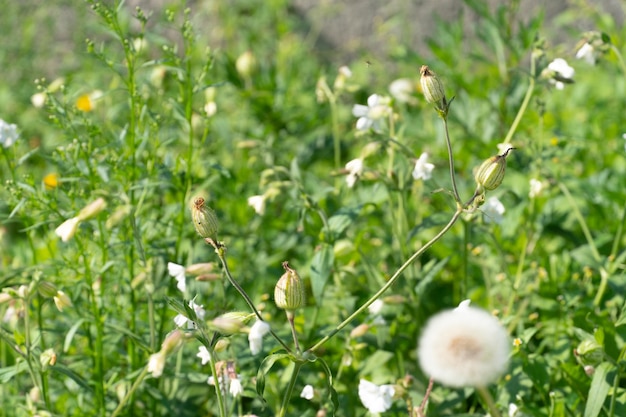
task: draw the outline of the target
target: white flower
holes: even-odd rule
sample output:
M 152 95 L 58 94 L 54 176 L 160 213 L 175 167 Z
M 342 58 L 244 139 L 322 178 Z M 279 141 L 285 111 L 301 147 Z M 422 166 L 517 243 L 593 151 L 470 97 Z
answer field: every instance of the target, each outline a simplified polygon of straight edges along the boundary
M 529 198 L 534 198 L 540 195 L 544 187 L 544 183 L 539 180 L 533 178 L 529 180 L 530 185 Z
M 190 320 L 185 316 L 179 313 L 174 319 L 175 324 L 179 327 L 183 326 L 187 323 L 189 329 L 195 328 L 195 323 L 191 320 Z M 194 310 L 198 319 L 203 320 L 206 314 L 206 312 L 203 307 L 203 305 L 196 304 L 194 300 L 190 300 L 188 304 L 189 307 Z
M 269 332 L 270 328 L 269 324 L 261 320 L 257 320 L 251 328 L 248 336 L 250 349 L 252 354 L 255 355 L 261 351 L 263 342 L 263 336 Z
M 314 389 L 312 385 L 306 385 L 302 390 L 300 394 L 300 397 L 303 398 L 307 400 L 312 400 L 314 397 Z
M 459 303 L 458 307 L 457 307 L 453 310 L 457 311 L 458 310 L 462 310 L 465 308 L 469 307 L 471 302 L 471 300 L 470 299 L 466 299 Z
M 63 291 L 59 290 L 58 290 L 56 294 L 53 298 L 53 300 L 57 308 L 61 313 L 65 307 L 71 307 L 72 305 L 71 299 Z
M 548 70 L 552 72 L 552 78 L 549 79 L 551 83 L 555 84 L 556 88 L 560 90 L 564 88 L 564 81 L 572 81 L 575 71 L 572 67 L 571 68 L 563 58 L 557 58 L 548 65 Z
M 160 352 L 155 353 L 150 356 L 149 361 L 147 367 L 148 372 L 152 373 L 155 378 L 161 377 L 164 367 L 166 356 L 162 351 L 158 351 Z
M 196 356 L 201 359 L 201 364 L 204 365 L 211 361 L 211 355 L 210 353 L 205 346 L 200 346 L 199 348 L 199 352 Z
M 509 150 L 513 148 L 513 147 L 514 146 L 509 143 L 499 143 L 498 145 L 497 143 L 498 153 L 499 155 L 506 154 Z
M 382 299 L 376 299 L 368 308 L 368 310 L 371 315 L 375 315 L 379 314 L 384 306 L 384 301 L 380 300 Z
M 504 206 L 497 197 L 490 197 L 486 202 L 482 208 L 482 210 L 485 215 L 485 222 L 490 223 L 492 222 L 500 225 L 503 221 L 503 215 L 505 211 L 505 207 Z
M 10 124 L 1 119 L 0 120 L 0 144 L 7 148 L 11 146 L 12 144 L 16 142 L 19 136 L 17 132 L 17 126 L 14 124 Z
M 416 162 L 415 167 L 412 174 L 414 179 L 417 180 L 421 179 L 423 180 L 427 180 L 431 178 L 433 169 L 434 169 L 434 165 L 428 162 L 428 154 L 425 152 L 420 155 L 420 156 Z
M 389 86 L 389 91 L 392 97 L 394 97 L 397 101 L 401 102 L 408 103 L 415 101 L 413 95 L 416 91 L 414 83 L 409 79 L 405 78 L 401 78 L 393 81 Z
M 40 92 L 31 96 L 31 102 L 34 107 L 38 108 L 42 108 L 44 105 L 47 98 L 47 96 L 45 92 Z
M 78 217 L 74 217 L 67 220 L 55 229 L 55 234 L 60 237 L 63 242 L 66 242 L 73 237 L 77 230 L 80 222 L 80 220 Z
M 507 369 L 510 347 L 508 335 L 505 329 L 494 316 L 481 309 L 468 306 L 460 309 L 447 310 L 432 317 L 427 323 L 420 338 L 418 348 L 418 355 L 421 368 L 428 375 L 438 382 L 453 387 L 483 387 L 497 379 Z
M 230 394 L 234 397 L 236 397 L 240 396 L 243 392 L 243 387 L 240 380 L 237 378 L 231 378 L 230 381 L 229 390 Z
M 357 158 L 350 161 L 345 165 L 345 169 L 348 170 L 348 174 L 346 178 L 346 182 L 349 188 L 352 188 L 362 173 L 363 169 L 363 161 L 361 158 Z
M 248 201 L 248 205 L 252 207 L 258 215 L 263 215 L 265 211 L 265 197 L 262 195 L 256 195 L 248 198 L 247 203 Z
M 513 403 L 510 403 L 508 407 L 508 417 L 513 417 L 517 416 L 518 412 L 519 411 L 517 406 Z
M 391 108 L 389 105 L 389 99 L 373 93 L 367 100 L 367 106 L 357 104 L 353 106 L 352 113 L 355 117 L 358 117 L 356 125 L 357 130 L 369 130 L 371 127 L 376 133 L 380 131 L 384 118 L 391 113 Z
M 172 262 L 168 262 L 167 266 L 169 274 L 176 279 L 177 283 L 177 287 L 183 294 L 186 290 L 186 283 L 185 268 L 181 265 Z
M 364 406 L 372 413 L 381 413 L 391 409 L 393 395 L 395 394 L 395 389 L 393 385 L 383 385 L 379 386 L 367 380 L 361 379 L 359 385 L 358 391 L 359 397 Z
M 593 46 L 589 42 L 585 42 L 578 50 L 575 55 L 576 59 L 584 59 L 588 63 L 595 66 L 596 58 L 596 52 Z

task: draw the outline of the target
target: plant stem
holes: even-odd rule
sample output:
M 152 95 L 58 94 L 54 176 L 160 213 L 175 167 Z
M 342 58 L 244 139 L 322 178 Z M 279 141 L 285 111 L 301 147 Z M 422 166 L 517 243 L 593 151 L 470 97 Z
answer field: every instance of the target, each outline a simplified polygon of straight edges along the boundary
M 512 137 L 518 126 L 526 110 L 529 103 L 534 90 L 535 82 L 535 57 L 534 53 L 531 53 L 530 72 L 530 78 L 528 88 L 526 92 L 525 96 L 516 116 L 505 137 L 503 143 L 507 144 L 511 142 Z
M 479 394 L 482 398 L 487 404 L 489 411 L 490 417 L 502 417 L 490 393 L 487 388 L 483 387 L 477 387 L 476 389 Z
M 122 410 L 128 401 L 136 390 L 141 384 L 147 375 L 148 374 L 147 365 L 142 371 L 124 397 L 113 412 L 110 417 L 116 417 Z
M 209 242 L 207 239 L 207 243 L 208 243 L 214 246 L 216 250 L 215 250 L 222 264 L 225 273 L 230 283 L 239 293 L 248 305 L 251 310 L 256 316 L 259 320 L 264 321 L 259 311 L 257 310 L 252 301 L 245 291 L 232 276 L 227 263 L 225 256 L 225 248 L 221 244 L 214 242 Z M 292 350 L 275 334 L 271 328 L 270 328 L 269 332 L 289 354 Z
M 457 204 L 457 209 L 462 208 L 462 204 L 457 188 L 454 169 L 454 162 L 451 143 L 449 135 L 448 125 L 447 118 L 447 114 L 445 115 L 441 115 L 444 127 L 448 157 L 449 166 L 454 198 Z
M 287 387 L 279 413 L 279 417 L 283 417 L 286 415 L 287 407 L 295 386 L 299 372 L 301 368 L 304 364 L 303 362 L 294 362 L 294 369 L 291 376 L 288 387 Z
M 439 233 L 417 251 L 394 273 L 383 287 L 379 290 L 365 303 L 347 318 L 333 329 L 323 338 L 310 348 L 307 350 L 310 352 L 314 352 L 359 315 L 393 285 L 407 268 L 446 233 L 457 221 L 463 211 L 463 207 L 459 204 L 456 211 L 448 223 L 441 229 Z

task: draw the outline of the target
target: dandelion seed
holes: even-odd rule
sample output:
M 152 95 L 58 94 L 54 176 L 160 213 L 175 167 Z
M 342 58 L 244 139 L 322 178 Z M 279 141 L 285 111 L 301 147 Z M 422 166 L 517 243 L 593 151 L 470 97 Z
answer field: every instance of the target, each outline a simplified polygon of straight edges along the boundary
M 392 404 L 392 400 L 395 393 L 395 389 L 393 385 L 383 385 L 379 386 L 367 380 L 361 379 L 359 383 L 358 391 L 359 397 L 363 405 L 372 413 L 381 413 L 390 409 Z
M 468 306 L 460 309 L 448 310 L 440 313 L 431 318 L 426 325 L 419 340 L 418 355 L 421 368 L 429 376 L 439 382 L 452 387 L 483 387 L 495 380 L 507 370 L 510 344 L 507 332 L 495 317 L 483 310 Z

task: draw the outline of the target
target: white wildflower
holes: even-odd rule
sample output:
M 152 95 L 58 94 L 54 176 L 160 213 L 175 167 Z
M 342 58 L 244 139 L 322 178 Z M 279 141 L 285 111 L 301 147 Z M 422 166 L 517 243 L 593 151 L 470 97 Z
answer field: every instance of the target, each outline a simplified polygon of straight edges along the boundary
M 380 132 L 384 119 L 391 113 L 391 108 L 389 104 L 389 99 L 373 93 L 367 100 L 367 106 L 357 104 L 353 106 L 352 113 L 355 117 L 358 117 L 356 125 L 357 130 L 369 130 L 370 128 L 377 132 Z
M 247 201 L 249 206 L 251 206 L 258 215 L 263 215 L 265 211 L 265 202 L 266 200 L 264 195 L 257 195 L 249 197 Z
M 585 42 L 578 50 L 575 55 L 576 59 L 584 59 L 588 63 L 595 66 L 597 53 L 594 47 L 589 43 Z
M 172 262 L 168 262 L 167 266 L 170 277 L 171 275 L 177 282 L 177 288 L 184 294 L 186 290 L 186 284 L 185 267 L 181 265 Z
M 562 90 L 564 87 L 565 83 L 569 83 L 573 82 L 573 78 L 575 71 L 563 58 L 557 58 L 549 64 L 547 68 L 551 75 L 550 82 L 554 84 L 557 89 Z
M 375 315 L 379 314 L 382 310 L 384 306 L 384 301 L 380 299 L 376 299 L 368 308 L 368 310 L 371 315 Z
M 361 158 L 357 158 L 350 161 L 345 165 L 345 169 L 348 171 L 348 175 L 346 177 L 346 182 L 349 188 L 352 188 L 362 173 L 363 169 L 363 161 Z
M 482 210 L 485 215 L 485 222 L 490 223 L 501 224 L 503 221 L 503 215 L 505 212 L 505 208 L 504 206 L 497 197 L 490 197 L 483 206 Z
M 434 165 L 428 162 L 428 154 L 424 151 L 417 160 L 412 174 L 415 180 L 429 180 L 432 176 L 432 172 L 434 168 Z
M 310 401 L 311 400 L 314 398 L 314 389 L 312 385 L 306 385 L 302 390 L 300 394 L 300 397 Z
M 232 378 L 230 379 L 229 390 L 230 394 L 234 397 L 239 397 L 243 392 L 243 387 L 239 378 Z
M 257 320 L 251 328 L 248 336 L 250 349 L 252 354 L 255 355 L 259 353 L 262 349 L 263 342 L 263 338 L 270 330 L 269 324 L 261 320 Z
M 78 228 L 80 221 L 79 217 L 74 217 L 65 221 L 59 226 L 55 230 L 55 234 L 60 237 L 63 242 L 66 242 L 72 238 L 75 234 Z
M 149 361 L 147 367 L 148 372 L 152 373 L 153 377 L 157 378 L 161 376 L 164 368 L 166 356 L 162 351 L 158 351 L 160 352 L 155 353 L 150 356 Z
M 10 124 L 1 119 L 0 120 L 0 144 L 7 148 L 14 144 L 17 140 L 19 136 L 17 130 L 17 126 L 14 124 Z
M 383 413 L 391 408 L 393 396 L 395 393 L 395 389 L 393 385 L 383 385 L 379 386 L 367 380 L 361 379 L 359 384 L 358 391 L 359 397 L 364 406 L 372 413 Z
M 389 91 L 392 97 L 394 97 L 397 101 L 407 103 L 411 103 L 416 101 L 413 95 L 416 91 L 415 84 L 409 79 L 405 78 L 401 78 L 393 81 L 389 86 Z
M 201 364 L 204 365 L 211 361 L 211 355 L 207 348 L 204 346 L 200 346 L 199 348 L 199 352 L 196 356 L 201 359 Z
M 418 355 L 421 368 L 429 376 L 440 383 L 453 387 L 483 387 L 495 380 L 507 370 L 510 347 L 508 335 L 506 331 L 496 318 L 482 309 L 468 306 L 460 309 L 447 310 L 432 317 L 427 323 L 419 340 Z
M 544 187 L 544 186 L 543 182 L 534 178 L 533 178 L 529 180 L 530 186 L 529 196 L 531 199 L 536 197 L 540 195 Z

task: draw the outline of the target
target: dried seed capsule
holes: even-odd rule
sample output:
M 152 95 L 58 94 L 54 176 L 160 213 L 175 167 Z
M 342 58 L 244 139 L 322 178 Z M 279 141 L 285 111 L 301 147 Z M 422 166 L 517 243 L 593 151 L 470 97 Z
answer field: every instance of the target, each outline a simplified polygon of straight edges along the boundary
M 443 84 L 437 75 L 429 69 L 427 65 L 422 65 L 420 72 L 421 75 L 420 82 L 422 90 L 427 102 L 435 104 L 438 108 L 443 108 L 446 102 Z
M 516 148 L 509 148 L 501 155 L 496 155 L 489 158 L 482 163 L 476 172 L 475 179 L 478 185 L 486 190 L 494 190 L 501 184 L 505 174 L 506 166 L 506 158 L 510 150 Z
M 278 308 L 290 311 L 296 310 L 305 304 L 305 291 L 303 282 L 296 271 L 289 266 L 287 262 L 283 262 L 283 266 L 286 272 L 284 273 L 276 284 L 274 294 L 275 302 Z
M 205 239 L 210 239 L 217 243 L 218 221 L 214 211 L 212 209 L 205 205 L 205 199 L 201 197 L 195 197 L 192 201 L 191 210 L 194 226 L 197 232 Z

